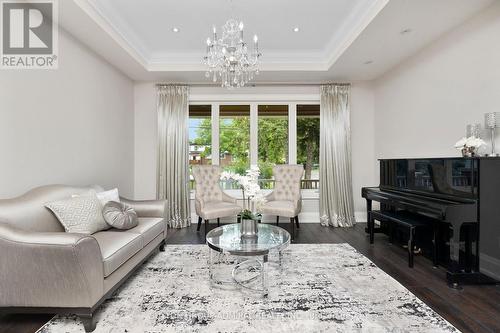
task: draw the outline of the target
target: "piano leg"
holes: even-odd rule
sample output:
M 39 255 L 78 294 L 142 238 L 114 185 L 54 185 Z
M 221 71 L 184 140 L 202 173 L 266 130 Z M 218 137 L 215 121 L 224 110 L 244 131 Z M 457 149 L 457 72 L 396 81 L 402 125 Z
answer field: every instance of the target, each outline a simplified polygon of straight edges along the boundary
M 394 223 L 390 223 L 388 224 L 389 232 L 389 243 L 392 244 L 394 243 L 394 234 L 395 232 Z
M 463 223 L 452 223 L 453 231 L 453 235 L 450 240 L 450 264 L 446 275 L 448 284 L 451 288 L 462 289 L 461 285 L 474 284 L 498 284 L 499 282 L 479 272 L 479 267 L 472 267 L 467 264 L 462 267 L 460 266 L 459 257 L 460 234 Z M 477 242 L 477 233 L 473 233 L 474 237 L 472 237 L 469 233 L 474 232 L 474 226 L 470 226 L 466 224 L 463 231 L 469 234 L 464 236 L 465 241 L 466 263 L 472 261 L 471 258 L 467 258 L 471 249 L 473 240 Z
M 413 268 L 414 264 L 414 251 L 413 253 L 414 248 L 415 230 L 414 226 L 413 228 L 412 226 L 409 231 L 408 250 L 408 266 L 411 268 Z
M 473 230 L 471 226 L 468 226 L 466 231 L 464 235 L 465 247 L 465 272 L 470 273 L 472 270 L 472 244 L 470 234 Z
M 453 231 L 452 237 L 450 239 L 450 260 L 447 277 L 449 277 L 461 273 L 459 260 L 460 254 L 459 255 L 460 249 L 460 235 L 462 223 L 452 223 L 452 227 Z M 453 279 L 449 279 L 448 281 L 451 287 L 455 288 L 459 288 L 459 282 Z
M 433 242 L 433 266 L 436 267 L 438 266 L 438 251 L 439 231 L 439 225 L 436 221 L 433 226 L 433 239 L 432 244 Z
M 369 232 L 370 244 L 373 244 L 374 242 L 374 220 L 371 213 L 372 209 L 372 200 L 367 199 L 367 223 Z

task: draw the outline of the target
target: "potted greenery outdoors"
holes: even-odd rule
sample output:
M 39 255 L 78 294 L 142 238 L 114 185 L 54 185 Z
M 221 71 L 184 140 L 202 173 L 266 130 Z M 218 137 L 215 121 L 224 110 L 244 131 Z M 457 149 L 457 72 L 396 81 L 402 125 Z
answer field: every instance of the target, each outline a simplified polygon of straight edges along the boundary
M 246 171 L 246 175 L 241 175 L 230 172 L 221 172 L 221 180 L 231 180 L 237 182 L 242 190 L 243 196 L 243 209 L 240 214 L 241 220 L 241 225 L 240 229 L 242 238 L 253 238 L 257 237 L 258 231 L 258 222 L 261 217 L 260 213 L 263 205 L 266 201 L 265 196 L 259 185 L 258 180 L 260 173 L 258 166 L 253 165 L 250 169 Z

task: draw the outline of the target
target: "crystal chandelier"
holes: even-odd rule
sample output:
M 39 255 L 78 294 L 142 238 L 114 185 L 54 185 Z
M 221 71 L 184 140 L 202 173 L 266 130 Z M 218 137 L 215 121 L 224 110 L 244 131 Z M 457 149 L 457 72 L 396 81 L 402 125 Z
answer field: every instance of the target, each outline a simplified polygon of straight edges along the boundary
M 207 78 L 212 77 L 213 82 L 217 82 L 218 78 L 221 80 L 221 86 L 231 89 L 243 86 L 259 73 L 258 67 L 260 54 L 258 48 L 258 39 L 255 34 L 253 39 L 254 44 L 251 51 L 243 39 L 243 31 L 244 27 L 243 22 L 239 22 L 234 19 L 230 19 L 223 25 L 221 38 L 218 38 L 215 25 L 213 29 L 212 39 L 208 38 L 206 42 L 207 46 L 204 62 L 208 68 L 205 75 Z

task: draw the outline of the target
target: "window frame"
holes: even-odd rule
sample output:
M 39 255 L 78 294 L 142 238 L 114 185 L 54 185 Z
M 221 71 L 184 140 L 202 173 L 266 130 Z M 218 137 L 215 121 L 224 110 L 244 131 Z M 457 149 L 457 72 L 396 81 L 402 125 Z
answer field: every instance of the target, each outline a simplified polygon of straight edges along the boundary
M 257 164 L 258 160 L 258 105 L 288 105 L 288 148 L 289 164 L 297 164 L 297 104 L 320 104 L 320 98 L 319 94 L 309 94 L 277 95 L 273 96 L 256 94 L 247 96 L 241 95 L 224 94 L 200 95 L 190 95 L 189 102 L 190 105 L 211 105 L 212 135 L 212 165 L 220 165 L 219 129 L 219 107 L 222 105 L 250 105 L 250 165 Z M 301 189 L 304 199 L 315 199 L 319 197 L 319 191 L 316 189 Z M 238 198 L 242 195 L 240 190 L 225 190 L 230 194 Z

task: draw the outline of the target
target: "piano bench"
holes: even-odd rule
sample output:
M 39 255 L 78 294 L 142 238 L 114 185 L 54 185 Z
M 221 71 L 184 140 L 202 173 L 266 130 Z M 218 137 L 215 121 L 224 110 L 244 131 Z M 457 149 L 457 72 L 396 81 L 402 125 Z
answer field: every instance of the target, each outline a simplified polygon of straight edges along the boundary
M 429 217 L 405 211 L 383 211 L 373 210 L 369 212 L 368 221 L 368 225 L 370 236 L 370 243 L 373 244 L 374 240 L 374 220 L 384 221 L 388 221 L 402 226 L 408 228 L 409 233 L 408 248 L 408 264 L 411 269 L 413 267 L 414 257 L 413 251 L 416 231 L 417 228 L 426 228 L 433 227 L 433 262 L 434 266 L 438 265 L 437 241 L 438 237 L 438 226 L 437 221 Z

